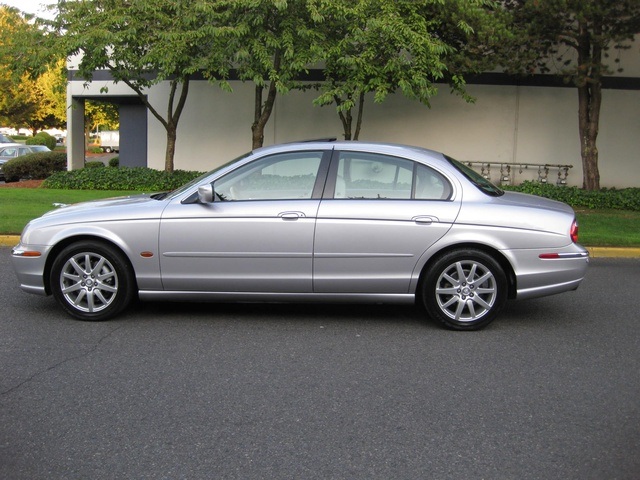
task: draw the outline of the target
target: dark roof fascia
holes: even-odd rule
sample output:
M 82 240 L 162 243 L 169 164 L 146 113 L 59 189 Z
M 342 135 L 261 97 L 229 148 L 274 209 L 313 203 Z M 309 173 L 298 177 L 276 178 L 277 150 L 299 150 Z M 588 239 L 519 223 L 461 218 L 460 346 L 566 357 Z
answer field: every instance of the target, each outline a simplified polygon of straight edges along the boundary
M 570 82 L 565 82 L 561 76 L 546 74 L 537 74 L 525 76 L 519 76 L 502 73 L 483 73 L 465 77 L 466 84 L 473 85 L 516 86 L 543 87 L 570 88 L 576 87 Z M 604 76 L 602 83 L 603 89 L 626 90 L 640 90 L 640 77 L 634 77 Z M 322 69 L 311 69 L 297 77 L 299 81 L 322 82 L 324 78 Z M 109 70 L 94 71 L 92 81 L 115 81 Z M 69 70 L 68 81 L 78 81 L 87 82 L 84 78 L 80 76 L 78 70 Z M 237 71 L 231 71 L 228 80 L 233 81 L 239 81 Z M 192 80 L 205 80 L 204 76 L 200 74 L 193 74 Z

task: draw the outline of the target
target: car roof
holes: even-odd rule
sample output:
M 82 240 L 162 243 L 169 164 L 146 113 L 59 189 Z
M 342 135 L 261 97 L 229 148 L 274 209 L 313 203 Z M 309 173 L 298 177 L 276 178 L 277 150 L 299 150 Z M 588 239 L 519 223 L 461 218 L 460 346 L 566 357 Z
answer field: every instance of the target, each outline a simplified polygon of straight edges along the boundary
M 374 142 L 354 141 L 337 141 L 334 139 L 321 139 L 317 140 L 303 141 L 273 145 L 259 148 L 254 150 L 253 153 L 285 152 L 290 151 L 319 149 L 322 150 L 330 149 L 360 151 L 393 155 L 397 156 L 422 157 L 428 157 L 434 159 L 442 159 L 444 155 L 440 152 L 421 147 L 407 145 L 394 143 Z

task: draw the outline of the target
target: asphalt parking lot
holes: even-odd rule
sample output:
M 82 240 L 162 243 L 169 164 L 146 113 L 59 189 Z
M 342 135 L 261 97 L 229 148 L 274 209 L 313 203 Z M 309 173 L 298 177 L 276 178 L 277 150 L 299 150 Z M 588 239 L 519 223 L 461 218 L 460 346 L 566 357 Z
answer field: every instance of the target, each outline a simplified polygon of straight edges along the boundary
M 510 303 L 500 319 L 481 332 L 450 332 L 424 320 L 419 310 L 410 307 L 274 305 L 143 304 L 112 322 L 86 323 L 69 320 L 50 298 L 30 296 L 19 290 L 9 264 L 9 248 L 0 248 L 0 369 L 0 479 L 264 479 L 635 479 L 640 478 L 640 332 L 638 328 L 640 259 L 596 259 L 579 291 L 542 299 Z

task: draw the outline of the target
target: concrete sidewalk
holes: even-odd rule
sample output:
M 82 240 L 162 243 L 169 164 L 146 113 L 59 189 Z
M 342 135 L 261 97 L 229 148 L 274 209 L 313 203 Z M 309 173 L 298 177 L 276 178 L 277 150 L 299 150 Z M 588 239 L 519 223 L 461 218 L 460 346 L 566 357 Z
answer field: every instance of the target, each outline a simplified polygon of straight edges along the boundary
M 590 247 L 586 247 L 590 254 L 591 258 L 640 258 L 640 248 L 620 248 L 598 247 Z M 0 235 L 0 246 L 13 246 L 18 244 L 20 236 L 14 235 Z

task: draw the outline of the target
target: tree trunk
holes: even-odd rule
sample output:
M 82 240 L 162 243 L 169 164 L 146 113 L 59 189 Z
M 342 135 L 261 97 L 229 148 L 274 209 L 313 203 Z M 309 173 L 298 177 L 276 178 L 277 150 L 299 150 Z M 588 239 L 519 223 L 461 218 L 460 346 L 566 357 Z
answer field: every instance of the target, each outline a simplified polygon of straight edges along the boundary
M 583 189 L 588 190 L 598 190 L 600 186 L 600 177 L 598 163 L 597 137 L 599 132 L 599 121 L 602 98 L 602 83 L 601 68 L 602 52 L 600 46 L 593 42 L 586 25 L 580 24 L 580 34 L 578 38 L 578 63 L 585 74 L 577 78 L 577 82 L 579 106 L 579 129 L 583 174 Z M 596 32 L 600 31 L 600 27 L 595 27 Z
M 130 81 L 124 80 L 122 81 L 136 92 L 139 98 L 156 119 L 162 124 L 167 133 L 167 141 L 165 155 L 165 171 L 170 172 L 174 172 L 174 159 L 176 144 L 178 123 L 186 102 L 188 95 L 190 83 L 190 76 L 172 79 L 167 108 L 167 118 L 165 119 L 149 102 L 144 90 Z M 177 104 L 174 109 L 175 97 L 179 85 L 181 88 Z
M 254 121 L 252 125 L 252 148 L 254 149 L 262 147 L 264 142 L 264 130 L 272 112 L 277 92 L 275 81 L 271 81 L 269 86 L 267 98 L 263 105 L 261 105 L 262 95 L 262 86 L 256 86 L 255 102 L 256 106 Z
M 256 85 L 255 93 L 254 114 L 254 121 L 252 125 L 252 148 L 254 149 L 262 147 L 264 143 L 264 130 L 272 113 L 277 93 L 276 80 L 272 78 L 269 83 L 267 100 L 262 105 L 262 93 L 263 87 L 260 85 Z M 281 57 L 279 53 L 275 54 L 273 69 L 277 73 L 279 73 Z
M 598 165 L 598 149 L 596 144 L 599 126 L 599 119 L 601 99 L 601 91 L 598 84 L 597 88 L 586 86 L 578 88 L 579 98 L 579 132 L 581 144 L 581 152 L 583 172 L 583 188 L 586 190 L 598 190 L 600 187 L 600 177 Z
M 339 109 L 343 102 L 340 97 L 336 95 L 334 99 L 338 108 L 337 112 L 341 122 L 343 126 L 343 132 L 344 140 L 352 140 L 352 118 L 351 109 L 345 110 L 344 111 Z
M 167 139 L 165 157 L 165 171 L 170 173 L 174 171 L 174 158 L 176 145 L 177 133 L 177 125 L 172 122 L 167 125 L 166 129 L 167 135 Z
M 358 113 L 356 125 L 356 131 L 354 136 L 354 140 L 359 140 L 359 136 L 361 129 L 362 122 L 365 97 L 365 93 L 364 92 L 360 92 L 359 96 Z

